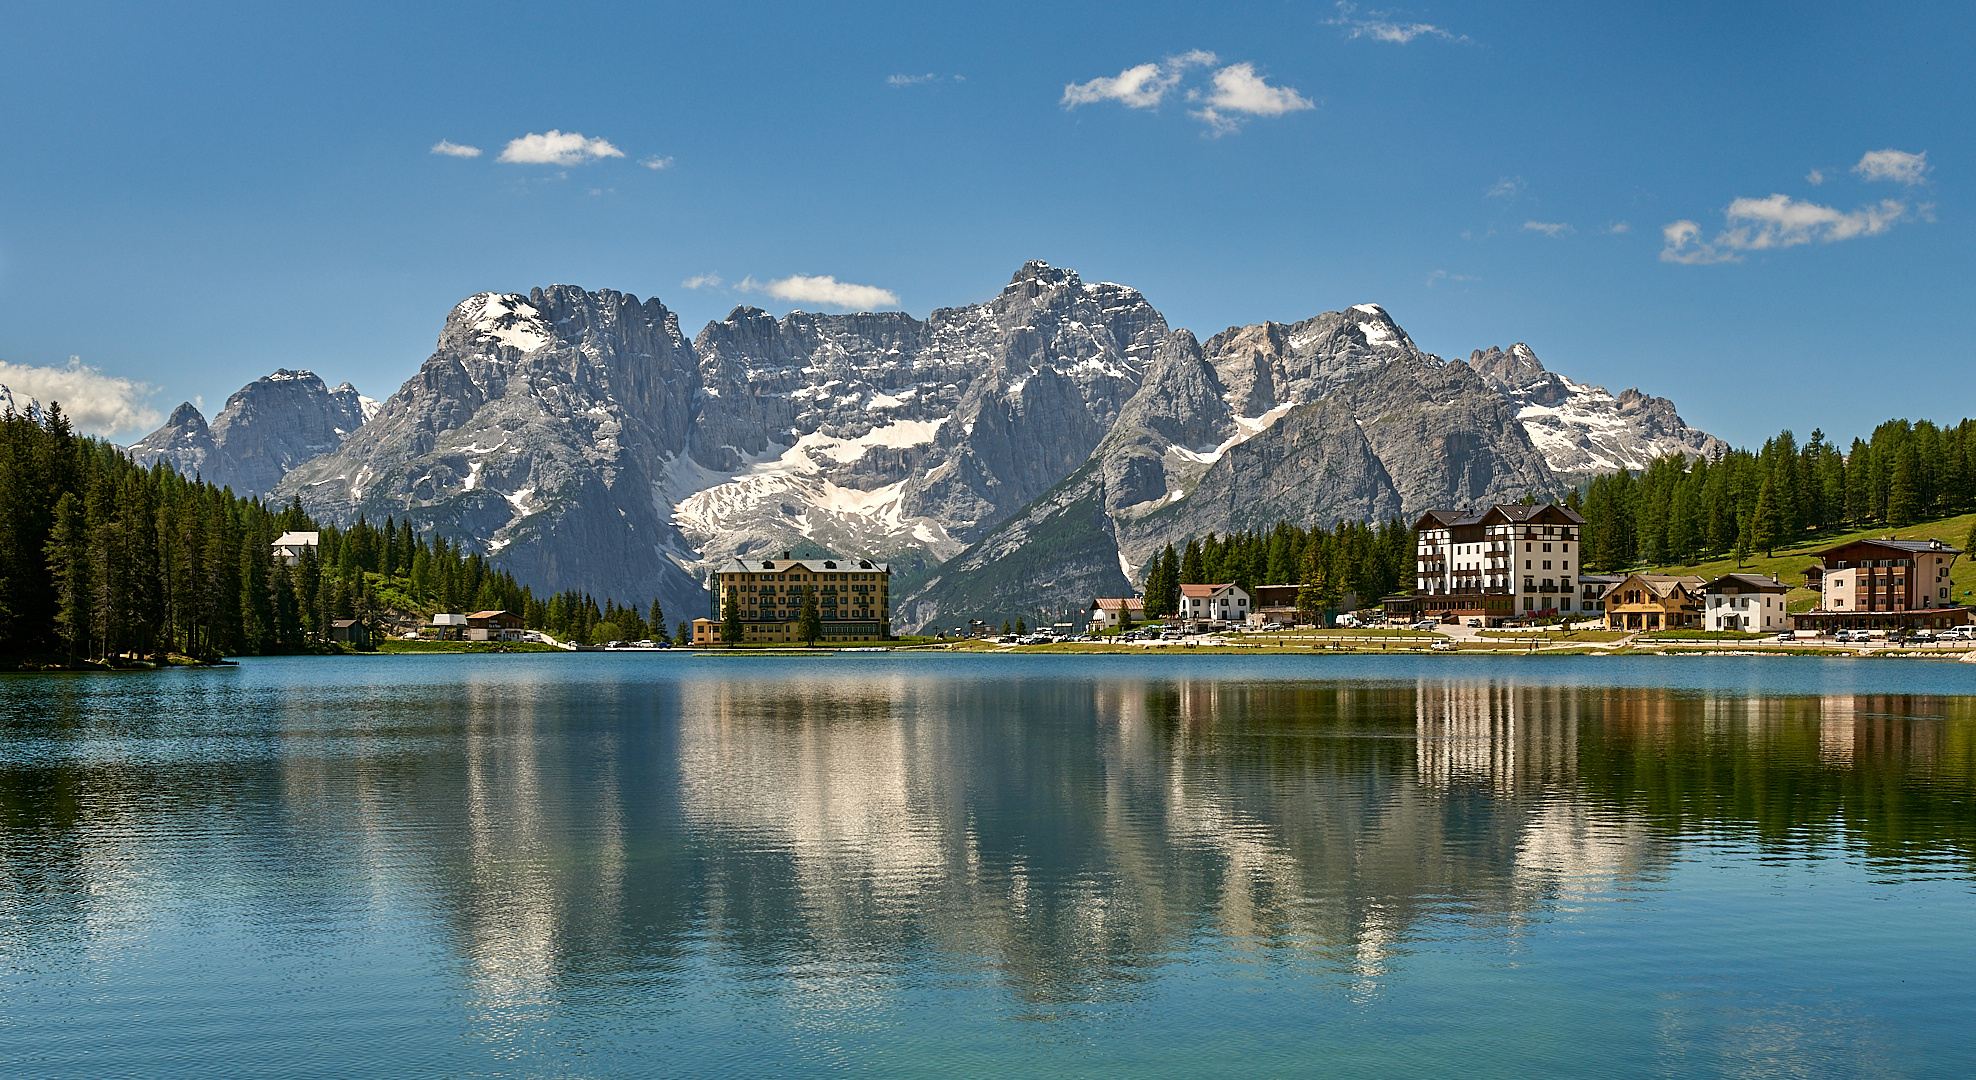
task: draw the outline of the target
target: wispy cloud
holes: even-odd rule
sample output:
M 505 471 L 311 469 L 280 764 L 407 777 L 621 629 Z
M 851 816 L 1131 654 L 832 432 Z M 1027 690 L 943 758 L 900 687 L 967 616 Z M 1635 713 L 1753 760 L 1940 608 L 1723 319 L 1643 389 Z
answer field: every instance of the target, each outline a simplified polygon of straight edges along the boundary
M 1916 154 L 1889 148 L 1865 153 L 1851 171 L 1866 181 L 1891 181 L 1911 186 L 1922 182 L 1929 169 L 1926 159 L 1926 151 Z
M 1426 287 L 1432 288 L 1440 281 L 1464 282 L 1481 281 L 1481 277 L 1472 275 L 1454 274 L 1444 270 L 1437 269 L 1428 276 L 1425 283 Z
M 1520 193 L 1527 185 L 1521 176 L 1506 176 L 1501 178 L 1485 192 L 1485 197 L 1496 198 L 1504 198 L 1513 197 Z
M 440 155 L 461 158 L 473 158 L 478 157 L 483 153 L 480 148 L 469 145 L 457 144 L 447 140 L 442 140 L 430 147 L 430 153 Z
M 723 284 L 723 279 L 716 271 L 693 276 L 681 282 L 682 287 L 691 290 L 712 287 L 718 287 Z
M 0 361 L 0 384 L 10 391 L 17 408 L 25 410 L 31 399 L 44 407 L 58 403 L 79 432 L 101 435 L 149 430 L 160 422 L 162 416 L 147 403 L 156 388 L 132 379 L 107 375 L 71 356 L 69 364 L 59 367 L 22 365 Z
M 1822 185 L 1826 178 L 1825 174 L 1821 169 L 1814 168 L 1807 173 L 1805 178 L 1808 183 L 1814 186 Z
M 899 307 L 899 298 L 896 293 L 879 287 L 842 282 L 829 275 L 811 276 L 798 274 L 764 283 L 755 282 L 750 276 L 734 286 L 740 292 L 760 292 L 779 300 L 858 310 L 879 310 Z
M 1314 109 L 1316 105 L 1292 88 L 1269 86 L 1264 79 L 1256 74 L 1252 63 L 1243 62 L 1224 67 L 1214 73 L 1211 91 L 1204 94 L 1196 91 L 1188 93 L 1189 100 L 1203 101 L 1205 108 L 1191 111 L 1191 115 L 1206 122 L 1218 134 L 1236 130 L 1241 118 L 1279 116 L 1290 112 Z
M 532 133 L 510 141 L 497 159 L 502 162 L 528 164 L 575 165 L 604 158 L 623 158 L 623 152 L 603 138 L 587 138 L 578 132 L 565 133 L 553 129 L 543 134 Z
M 1339 13 L 1337 17 L 1323 21 L 1325 25 L 1344 27 L 1348 39 L 1366 38 L 1376 41 L 1404 45 L 1423 37 L 1462 42 L 1468 41 L 1467 36 L 1454 33 L 1442 27 L 1427 23 L 1402 21 L 1395 18 L 1392 12 L 1369 10 L 1359 19 L 1356 6 L 1350 3 L 1340 2 L 1335 5 Z
M 655 171 L 669 169 L 676 160 L 671 156 L 664 156 L 652 155 L 639 160 L 638 164 Z
M 1726 228 L 1711 239 L 1703 240 L 1703 228 L 1693 220 L 1680 220 L 1663 227 L 1665 245 L 1660 255 L 1662 261 L 1686 264 L 1706 264 L 1740 261 L 1744 252 L 1786 248 L 1814 243 L 1828 243 L 1883 234 L 1897 223 L 1914 215 L 1912 209 L 1900 201 L 1886 200 L 1848 212 L 1776 193 L 1763 199 L 1738 198 L 1725 210 Z
M 1551 238 L 1555 238 L 1575 232 L 1574 228 L 1569 223 L 1557 222 L 1543 222 L 1532 220 L 1527 220 L 1523 224 L 1522 228 L 1527 231 L 1540 232 Z
M 1315 104 L 1292 87 L 1270 86 L 1264 77 L 1257 74 L 1253 62 L 1234 63 L 1214 71 L 1205 86 L 1197 84 L 1184 92 L 1185 100 L 1200 105 L 1188 114 L 1206 123 L 1216 136 L 1235 130 L 1245 119 L 1275 116 L 1315 108 Z M 1137 65 L 1112 76 L 1066 85 L 1060 102 L 1066 109 L 1108 101 L 1137 109 L 1154 109 L 1176 91 L 1191 69 L 1215 66 L 1219 59 L 1213 52 L 1194 50 L 1156 62 Z
M 946 82 L 965 82 L 965 77 L 961 75 L 945 75 L 932 73 L 922 74 L 894 74 L 887 77 L 885 81 L 888 85 L 897 88 Z
M 1215 54 L 1201 50 L 1193 50 L 1158 62 L 1141 64 L 1126 69 L 1116 76 L 1096 78 L 1084 83 L 1072 83 L 1065 86 L 1061 102 L 1065 108 L 1114 100 L 1130 108 L 1151 108 L 1157 106 L 1169 92 L 1177 86 L 1186 70 L 1193 67 L 1210 65 L 1216 62 Z
M 1609 235 L 1623 235 L 1629 233 L 1631 229 L 1630 222 L 1621 220 L 1610 223 L 1605 227 L 1604 232 Z

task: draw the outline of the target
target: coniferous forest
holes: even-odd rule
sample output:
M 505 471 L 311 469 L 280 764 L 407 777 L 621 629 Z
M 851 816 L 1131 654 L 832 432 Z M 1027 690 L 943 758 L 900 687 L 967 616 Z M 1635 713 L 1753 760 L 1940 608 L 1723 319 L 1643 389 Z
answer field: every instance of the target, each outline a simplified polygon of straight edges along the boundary
M 1816 429 L 1802 446 L 1788 429 L 1766 441 L 1759 450 L 1736 449 L 1715 460 L 1673 457 L 1658 459 L 1645 470 L 1598 476 L 1565 501 L 1587 518 L 1584 541 L 1586 567 L 1595 572 L 1614 572 L 1641 565 L 1683 565 L 1733 553 L 1769 553 L 1814 531 L 1823 533 L 1879 527 L 1900 528 L 1922 521 L 1976 510 L 1976 420 L 1966 419 L 1951 427 L 1896 419 L 1877 426 L 1870 439 L 1855 439 L 1844 453 Z
M 1415 556 L 1414 535 L 1408 523 L 1396 518 L 1377 526 L 1367 522 L 1341 522 L 1332 528 L 1303 528 L 1286 520 L 1265 531 L 1231 533 L 1224 538 L 1212 534 L 1188 542 L 1182 552 L 1170 544 L 1147 566 L 1144 608 L 1149 619 L 1178 613 L 1181 584 L 1232 582 L 1247 591 L 1260 584 L 1297 584 L 1305 587 L 1298 595 L 1299 607 L 1314 611 L 1336 608 L 1346 592 L 1355 593 L 1363 606 L 1375 603 L 1382 596 L 1413 583 Z
M 377 632 L 433 611 L 512 610 L 528 625 L 577 642 L 668 635 L 658 604 L 643 610 L 571 591 L 540 600 L 511 576 L 442 538 L 419 538 L 407 524 L 319 525 L 295 505 L 276 510 L 198 480 L 181 477 L 168 466 L 139 467 L 109 442 L 76 435 L 56 404 L 44 411 L 0 416 L 0 656 L 88 660 L 146 659 L 175 655 L 198 659 L 310 650 L 325 644 L 332 620 L 358 619 Z M 285 531 L 318 531 L 321 542 L 291 566 L 275 558 L 272 544 Z

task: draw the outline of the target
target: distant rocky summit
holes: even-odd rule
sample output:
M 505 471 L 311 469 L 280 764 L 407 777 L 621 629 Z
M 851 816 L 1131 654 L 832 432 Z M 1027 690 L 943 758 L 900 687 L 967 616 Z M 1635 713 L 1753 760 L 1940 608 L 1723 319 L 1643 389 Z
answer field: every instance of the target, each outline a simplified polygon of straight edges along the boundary
M 296 499 L 325 520 L 393 517 L 470 544 L 538 590 L 579 589 L 632 602 L 654 595 L 679 616 L 707 612 L 705 577 L 723 559 L 764 551 L 855 553 L 889 561 L 897 569 L 895 624 L 903 630 L 1064 606 L 1128 589 L 1155 552 L 1199 534 L 1265 527 L 1285 518 L 1312 525 L 1562 494 L 1583 472 L 1641 467 L 1660 453 L 1715 453 L 1721 442 L 1684 424 L 1669 401 L 1629 390 L 1615 396 L 1546 371 L 1525 344 L 1452 363 L 1420 350 L 1382 307 L 1367 303 L 1293 322 L 1230 327 L 1204 341 L 1175 328 L 1137 290 L 1030 261 L 989 301 L 915 317 L 897 311 L 832 315 L 738 307 L 688 340 L 661 301 L 565 285 L 471 296 L 452 309 L 432 356 L 382 407 L 306 372 L 281 371 L 236 393 L 210 428 L 189 404 L 131 452 L 274 500 Z
M 1506 352 L 1496 347 L 1475 351 L 1466 363 L 1519 407 L 1518 418 L 1557 473 L 1580 474 L 1644 468 L 1653 458 L 1675 454 L 1713 458 L 1729 450 L 1723 440 L 1687 426 L 1667 398 L 1647 396 L 1638 389 L 1627 389 L 1615 396 L 1601 387 L 1578 384 L 1545 369 L 1528 345 L 1517 342 Z
M 177 472 L 231 488 L 238 494 L 261 497 L 273 491 L 290 469 L 338 448 L 349 433 L 360 428 L 379 404 L 362 396 L 347 382 L 331 389 L 313 371 L 280 369 L 232 394 L 210 429 L 203 415 L 189 402 L 178 405 L 164 426 L 128 448 L 132 457 L 142 465 L 168 460 Z

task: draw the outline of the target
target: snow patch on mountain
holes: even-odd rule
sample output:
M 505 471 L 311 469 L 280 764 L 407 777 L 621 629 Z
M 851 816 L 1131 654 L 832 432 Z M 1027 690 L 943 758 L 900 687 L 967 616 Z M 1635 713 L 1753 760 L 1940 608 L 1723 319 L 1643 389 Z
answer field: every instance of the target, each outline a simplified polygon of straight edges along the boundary
M 1602 387 L 1575 382 L 1546 369 L 1526 343 L 1516 343 L 1507 351 L 1497 348 L 1475 351 L 1467 361 L 1491 387 L 1506 395 L 1518 408 L 1517 418 L 1552 470 L 1566 474 L 1644 469 L 1654 458 L 1676 454 L 1713 457 L 1728 449 L 1721 439 L 1687 426 L 1668 399 L 1649 396 L 1633 387 L 1614 395 Z

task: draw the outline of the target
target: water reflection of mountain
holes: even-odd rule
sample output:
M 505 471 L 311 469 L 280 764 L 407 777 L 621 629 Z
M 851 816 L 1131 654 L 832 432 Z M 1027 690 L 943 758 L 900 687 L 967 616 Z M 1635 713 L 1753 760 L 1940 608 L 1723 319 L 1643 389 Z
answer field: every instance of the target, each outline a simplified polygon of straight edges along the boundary
M 326 686 L 318 692 L 145 700 L 138 690 L 64 701 L 60 731 L 29 731 L 14 709 L 0 744 L 0 901 L 24 928 L 60 923 L 74 905 L 111 922 L 126 897 L 247 882 L 339 896 L 324 925 L 438 917 L 486 1026 L 609 986 L 668 987 L 710 964 L 831 991 L 839 1003 L 890 991 L 908 956 L 939 956 L 955 980 L 995 979 L 1041 1014 L 1059 1003 L 1130 994 L 1172 956 L 1210 937 L 1352 983 L 1376 982 L 1424 936 L 1510 935 L 1583 897 L 1654 882 L 1686 845 L 1739 836 L 1784 854 L 1844 846 L 1897 870 L 1921 855 L 1971 871 L 1976 715 L 1971 699 L 1901 695 L 1768 698 L 1715 693 L 1440 680 L 1403 684 L 1066 679 L 940 680 L 893 674 L 571 685 L 504 678 L 436 689 Z

